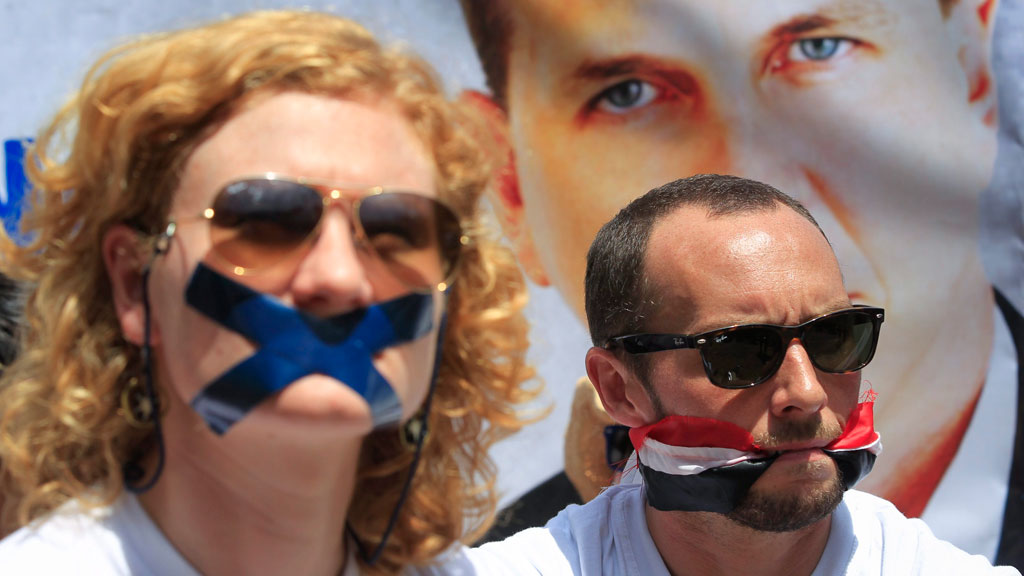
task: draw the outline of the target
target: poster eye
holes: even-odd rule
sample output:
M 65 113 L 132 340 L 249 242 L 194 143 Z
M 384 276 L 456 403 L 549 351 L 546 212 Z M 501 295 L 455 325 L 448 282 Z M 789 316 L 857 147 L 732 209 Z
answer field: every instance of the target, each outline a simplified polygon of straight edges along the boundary
M 622 114 L 649 104 L 657 98 L 659 92 L 652 84 L 636 79 L 629 79 L 614 85 L 601 92 L 595 99 L 597 109 L 606 112 L 617 114 Z
M 827 37 L 825 38 L 817 38 L 803 39 L 797 42 L 796 45 L 800 53 L 809 60 L 825 60 L 834 56 L 837 52 L 842 44 L 847 41 L 839 38 Z

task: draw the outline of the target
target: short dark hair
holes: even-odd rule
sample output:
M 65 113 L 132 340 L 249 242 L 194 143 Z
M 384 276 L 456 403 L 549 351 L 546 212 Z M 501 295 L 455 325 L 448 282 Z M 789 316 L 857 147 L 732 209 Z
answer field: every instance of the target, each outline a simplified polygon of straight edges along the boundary
M 654 189 L 635 199 L 600 229 L 588 252 L 585 281 L 585 309 L 592 341 L 595 346 L 604 346 L 611 337 L 642 331 L 647 309 L 653 302 L 645 272 L 645 257 L 651 231 L 660 219 L 684 206 L 705 208 L 709 218 L 777 210 L 781 206 L 786 206 L 822 230 L 809 211 L 795 199 L 764 183 L 729 175 L 702 174 L 674 181 Z

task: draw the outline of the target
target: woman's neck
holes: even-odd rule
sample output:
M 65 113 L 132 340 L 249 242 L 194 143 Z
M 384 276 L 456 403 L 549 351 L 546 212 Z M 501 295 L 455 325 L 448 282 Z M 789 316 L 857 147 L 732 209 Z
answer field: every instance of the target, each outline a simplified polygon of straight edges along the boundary
M 244 422 L 221 438 L 210 433 L 186 406 L 172 406 L 164 420 L 167 464 L 161 477 L 152 490 L 140 496 L 140 502 L 171 543 L 201 573 L 207 576 L 226 574 L 285 574 L 334 575 L 340 573 L 346 559 L 345 524 L 354 488 L 361 438 L 315 435 L 286 439 L 272 433 L 260 434 L 258 426 L 246 427 Z

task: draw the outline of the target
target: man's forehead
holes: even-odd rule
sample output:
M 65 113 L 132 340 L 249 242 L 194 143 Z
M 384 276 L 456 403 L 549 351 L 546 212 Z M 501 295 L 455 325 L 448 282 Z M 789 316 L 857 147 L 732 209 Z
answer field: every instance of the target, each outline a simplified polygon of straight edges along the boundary
M 683 205 L 659 218 L 652 226 L 646 253 L 651 258 L 670 257 L 699 264 L 701 259 L 716 258 L 728 255 L 734 258 L 744 258 L 760 256 L 778 251 L 782 253 L 797 252 L 813 247 L 820 254 L 835 258 L 827 240 L 815 224 L 791 208 L 777 202 L 764 208 L 754 206 L 740 209 L 731 213 L 719 213 L 702 205 Z
M 812 32 L 834 25 L 844 25 L 873 28 L 890 27 L 897 22 L 901 0 L 788 0 L 784 2 L 751 3 L 747 0 L 717 0 L 711 3 L 700 0 L 563 0 L 555 3 L 545 0 L 519 0 L 506 4 L 519 29 L 528 28 L 538 31 L 537 35 L 518 35 L 519 39 L 530 38 L 535 44 L 541 36 L 551 41 L 553 31 L 565 31 L 557 36 L 600 53 L 626 47 L 645 38 L 658 39 L 668 34 L 684 43 L 711 42 L 723 34 L 750 35 L 769 37 L 779 37 Z M 916 0 L 939 7 L 939 0 Z M 517 45 L 513 40 L 513 48 L 529 48 Z
M 778 205 L 773 208 L 720 216 L 709 215 L 706 208 L 699 206 L 684 206 L 663 217 L 653 226 L 645 255 L 644 270 L 650 300 L 676 322 L 685 317 L 688 325 L 705 329 L 750 321 L 794 322 L 794 318 L 764 317 L 765 313 L 774 314 L 774 307 L 796 312 L 801 318 L 839 307 L 848 300 L 834 255 L 826 240 L 814 225 L 788 207 Z M 789 287 L 802 287 L 810 300 L 787 307 L 782 303 Z M 689 312 L 685 315 L 676 313 L 684 309 Z
M 656 245 L 677 254 L 694 254 L 698 255 L 723 250 L 744 254 L 764 248 L 779 237 L 782 229 L 803 228 L 804 222 L 809 228 L 814 225 L 790 208 L 779 203 L 762 208 L 757 206 L 741 208 L 729 213 L 721 213 L 707 206 L 698 204 L 684 204 L 657 219 L 651 227 L 648 253 L 652 253 Z

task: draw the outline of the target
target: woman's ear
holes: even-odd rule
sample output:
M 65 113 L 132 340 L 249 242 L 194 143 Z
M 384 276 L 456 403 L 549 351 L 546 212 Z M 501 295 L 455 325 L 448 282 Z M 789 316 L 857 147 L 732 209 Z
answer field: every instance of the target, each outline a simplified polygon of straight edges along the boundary
M 141 346 L 144 342 L 145 324 L 145 313 L 143 301 L 143 286 L 142 276 L 146 260 L 145 249 L 141 244 L 138 232 L 123 224 L 119 224 L 107 230 L 102 241 L 102 252 L 108 277 L 110 281 L 114 308 L 119 320 L 124 338 L 135 345 Z M 150 344 L 156 344 L 158 340 L 158 330 L 152 326 Z
M 653 405 L 646 390 L 634 373 L 614 352 L 598 347 L 593 347 L 588 350 L 585 361 L 588 376 L 609 416 L 618 423 L 630 427 L 638 427 L 654 422 Z

